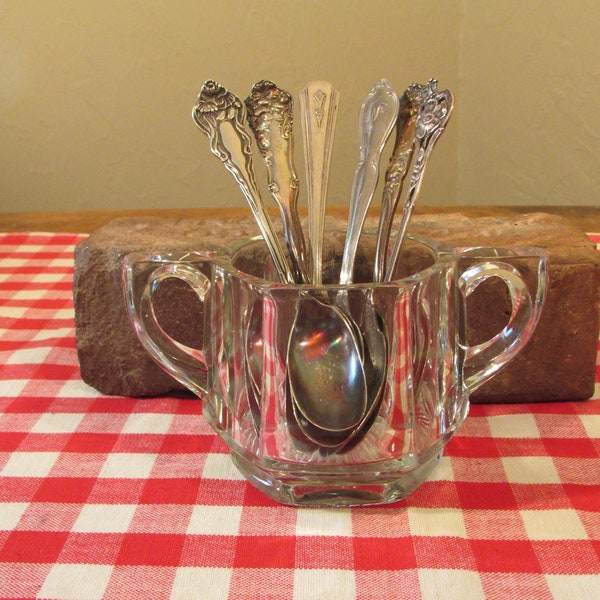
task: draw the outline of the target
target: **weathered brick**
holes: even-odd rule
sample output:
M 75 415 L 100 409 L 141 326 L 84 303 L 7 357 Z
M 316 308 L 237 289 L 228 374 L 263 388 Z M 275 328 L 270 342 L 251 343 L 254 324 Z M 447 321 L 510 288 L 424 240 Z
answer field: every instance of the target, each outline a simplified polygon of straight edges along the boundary
M 600 287 L 600 258 L 585 234 L 560 217 L 538 213 L 512 218 L 470 218 L 457 214 L 415 215 L 411 223 L 410 232 L 454 246 L 492 246 L 497 247 L 536 246 L 548 250 L 550 283 L 545 308 L 533 337 L 517 358 L 472 396 L 472 402 L 526 402 L 587 399 L 593 394 L 598 343 L 598 302 Z M 77 347 L 83 380 L 106 395 L 153 396 L 184 389 L 151 360 L 139 343 L 128 318 L 124 304 L 121 279 L 121 262 L 124 255 L 133 251 L 180 250 L 224 250 L 237 241 L 258 234 L 258 229 L 251 218 L 214 218 L 205 220 L 146 217 L 117 219 L 100 228 L 76 248 L 74 291 Z M 169 282 L 157 303 L 164 327 L 180 340 L 191 345 L 202 336 L 197 297 L 181 282 Z M 506 306 L 503 291 L 491 288 L 480 292 L 470 305 L 469 340 L 479 340 L 498 330 L 505 318 Z M 329 218 L 326 225 L 328 231 L 344 229 L 343 219 Z M 377 223 L 370 218 L 365 226 L 375 228 Z

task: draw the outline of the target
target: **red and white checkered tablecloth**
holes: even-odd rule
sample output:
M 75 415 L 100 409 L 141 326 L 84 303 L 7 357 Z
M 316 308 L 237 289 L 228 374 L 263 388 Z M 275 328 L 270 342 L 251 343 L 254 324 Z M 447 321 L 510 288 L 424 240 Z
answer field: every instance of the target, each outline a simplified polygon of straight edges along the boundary
M 75 348 L 72 295 L 73 248 L 84 235 L 31 234 L 0 234 L 0 598 L 102 599 L 329 599 L 547 599 L 600 598 L 600 384 L 593 399 L 585 402 L 507 405 L 475 405 L 430 480 L 406 500 L 389 506 L 353 509 L 299 509 L 275 504 L 249 485 L 232 466 L 226 448 L 202 417 L 200 401 L 170 397 L 143 400 L 103 396 L 81 382 Z

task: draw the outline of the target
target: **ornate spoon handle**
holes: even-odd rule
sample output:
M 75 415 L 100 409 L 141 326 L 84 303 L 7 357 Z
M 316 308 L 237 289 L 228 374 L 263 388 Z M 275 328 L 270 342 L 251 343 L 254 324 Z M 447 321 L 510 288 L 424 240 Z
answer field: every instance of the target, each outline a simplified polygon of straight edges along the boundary
M 385 184 L 382 197 L 375 255 L 374 282 L 382 282 L 385 272 L 390 233 L 394 215 L 413 154 L 416 118 L 427 86 L 412 83 L 404 92 L 400 100 L 400 105 L 396 128 L 396 136 L 394 148 L 385 175 Z
M 365 98 L 361 107 L 359 118 L 359 161 L 355 171 L 351 192 L 349 219 L 340 275 L 340 284 L 347 284 L 352 282 L 354 264 L 359 238 L 366 216 L 368 208 L 372 200 L 378 177 L 380 157 L 384 146 L 391 133 L 398 114 L 399 102 L 398 96 L 391 87 L 387 80 L 381 78 Z
M 437 80 L 431 79 L 427 85 L 427 89 L 417 115 L 415 141 L 416 158 L 412 170 L 408 194 L 403 207 L 403 212 L 391 257 L 387 266 L 385 280 L 388 281 L 392 279 L 397 264 L 409 221 L 416 203 L 427 161 L 439 137 L 444 131 L 451 114 L 453 106 L 453 96 L 449 90 L 437 91 Z
M 327 81 L 311 81 L 300 93 L 300 101 L 306 170 L 308 200 L 309 234 L 311 261 L 311 278 L 313 283 L 320 284 L 322 280 L 322 253 L 323 233 L 331 157 L 339 98 L 339 92 Z
M 298 283 L 309 283 L 310 279 L 307 271 L 305 243 L 297 211 L 299 183 L 293 160 L 293 100 L 290 94 L 279 88 L 271 81 L 263 80 L 254 85 L 250 95 L 245 101 L 248 112 L 248 121 L 267 168 L 269 190 L 280 210 L 285 238 L 290 256 L 294 280 Z
M 293 283 L 293 276 L 280 243 L 276 235 L 257 186 L 253 170 L 251 144 L 251 139 L 245 128 L 245 108 L 243 102 L 225 88 L 212 80 L 208 80 L 204 84 L 198 97 L 198 103 L 193 107 L 192 116 L 195 123 L 209 138 L 211 151 L 221 161 L 237 182 L 251 209 L 272 257 L 275 267 L 282 282 Z

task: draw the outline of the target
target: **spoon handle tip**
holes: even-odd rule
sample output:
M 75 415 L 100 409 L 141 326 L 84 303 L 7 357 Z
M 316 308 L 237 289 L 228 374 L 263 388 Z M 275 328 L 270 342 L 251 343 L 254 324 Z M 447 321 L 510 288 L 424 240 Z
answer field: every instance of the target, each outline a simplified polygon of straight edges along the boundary
M 268 247 L 280 279 L 287 283 L 293 283 L 292 273 L 259 192 L 255 179 L 252 158 L 252 145 L 251 138 L 245 127 L 246 111 L 244 103 L 226 88 L 212 80 L 207 80 L 202 88 L 192 112 L 192 117 L 196 125 L 209 139 L 211 152 L 219 159 L 234 178 L 247 201 Z
M 300 93 L 299 99 L 300 103 L 307 185 L 308 205 L 309 238 L 311 261 L 311 274 L 312 282 L 318 284 L 322 283 L 322 248 L 325 214 L 332 152 L 339 100 L 339 92 L 331 83 L 324 81 L 310 81 Z
M 263 80 L 256 83 L 245 102 L 248 114 L 248 123 L 255 137 L 258 147 L 266 165 L 268 177 L 268 190 L 280 210 L 284 236 L 287 245 L 295 283 L 309 283 L 309 277 L 307 272 L 305 242 L 297 211 L 297 204 L 299 188 L 299 182 L 293 159 L 293 98 L 289 93 L 275 85 L 272 81 Z

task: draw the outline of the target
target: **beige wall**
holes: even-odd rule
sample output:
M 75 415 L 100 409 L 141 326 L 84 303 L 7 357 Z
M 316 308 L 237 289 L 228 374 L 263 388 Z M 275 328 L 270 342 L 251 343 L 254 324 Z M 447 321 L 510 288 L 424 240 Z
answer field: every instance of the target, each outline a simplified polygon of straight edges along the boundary
M 211 1 L 105 0 L 96 3 L 77 0 L 0 0 L 0 211 L 227 206 L 245 204 L 229 175 L 209 152 L 207 142 L 189 117 L 202 81 L 213 77 L 244 98 L 255 81 L 267 77 L 296 95 L 309 79 L 327 79 L 336 84 L 342 95 L 333 159 L 330 203 L 346 203 L 358 154 L 356 122 L 361 100 L 378 78 L 385 77 L 400 91 L 409 83 L 437 76 L 440 86 L 452 89 L 456 97 L 455 115 L 433 156 L 422 191 L 422 204 L 498 203 L 511 204 L 545 203 L 598 204 L 598 159 L 600 155 L 600 80 L 596 77 L 600 55 L 598 28 L 600 3 L 579 1 L 475 0 L 247 0 Z M 298 171 L 303 174 L 300 134 L 296 126 Z M 264 177 L 261 163 L 255 160 L 260 179 Z
M 600 3 L 590 0 L 496 0 L 492 2 L 465 0 L 462 22 L 460 84 L 458 199 L 468 203 L 600 205 Z

